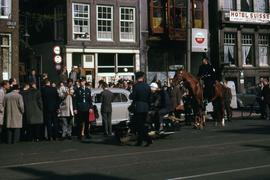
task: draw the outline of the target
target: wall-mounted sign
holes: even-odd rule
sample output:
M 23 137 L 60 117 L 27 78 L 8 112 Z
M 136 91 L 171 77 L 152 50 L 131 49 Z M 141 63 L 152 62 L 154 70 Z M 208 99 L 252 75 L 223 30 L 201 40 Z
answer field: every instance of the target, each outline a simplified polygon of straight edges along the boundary
M 54 54 L 59 55 L 61 52 L 60 46 L 54 46 L 53 50 Z
M 207 52 L 208 46 L 208 31 L 207 29 L 193 28 L 192 31 L 192 52 Z
M 62 57 L 60 55 L 56 55 L 54 58 L 54 62 L 57 64 L 60 64 L 62 61 Z
M 237 22 L 254 23 L 269 23 L 270 21 L 270 14 L 268 13 L 254 12 L 250 12 L 234 11 L 230 11 L 229 17 L 231 22 Z

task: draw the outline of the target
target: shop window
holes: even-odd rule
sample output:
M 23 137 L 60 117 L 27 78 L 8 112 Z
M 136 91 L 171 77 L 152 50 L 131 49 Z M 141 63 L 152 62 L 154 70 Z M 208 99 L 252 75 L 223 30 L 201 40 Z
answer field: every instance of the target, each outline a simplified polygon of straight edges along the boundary
M 11 72 L 11 35 L 9 34 L 0 34 L 0 53 L 2 62 L 0 64 L 2 65 L 2 69 L 3 77 L 4 80 L 8 80 L 10 78 Z
M 113 39 L 113 7 L 111 6 L 97 6 L 97 38 L 98 40 L 107 41 L 112 41 Z
M 241 0 L 241 11 L 248 12 L 253 12 L 253 0 Z
M 6 19 L 11 18 L 11 0 L 0 0 L 0 18 L 2 18 Z
M 120 10 L 120 41 L 129 41 L 134 42 L 135 40 L 135 8 L 121 7 Z
M 235 10 L 236 8 L 236 1 L 234 0 L 220 0 L 221 9 L 226 11 Z
M 90 18 L 89 14 L 90 8 L 89 10 L 89 5 L 85 4 L 81 4 L 73 3 L 72 16 L 73 14 L 73 39 L 78 40 L 85 40 L 90 39 L 90 24 L 89 22 Z
M 194 7 L 193 5 L 194 10 L 193 17 L 193 27 L 196 28 L 203 28 L 203 2 L 202 0 L 195 0 L 194 3 Z
M 247 92 L 250 91 L 251 88 L 255 86 L 256 86 L 255 79 L 255 77 L 245 77 L 244 80 L 244 86 Z
M 236 42 L 237 42 L 236 34 L 230 33 L 225 33 L 224 36 L 224 63 L 228 63 L 232 65 L 235 65 L 236 64 L 237 50 Z
M 164 15 L 163 8 L 163 0 L 151 0 L 150 3 L 150 20 L 151 28 L 153 33 L 164 33 L 164 29 L 163 24 L 164 20 L 163 17 L 164 19 L 163 13 Z
M 135 54 L 118 54 L 117 67 L 118 71 L 117 72 L 121 73 L 134 72 L 134 64 Z
M 268 0 L 254 0 L 254 12 L 260 12 L 267 13 L 268 11 Z
M 98 54 L 98 72 L 101 73 L 114 73 L 115 71 L 115 54 L 105 53 L 103 54 Z
M 249 65 L 247 66 L 251 65 L 254 65 L 254 40 L 253 35 L 247 34 L 243 34 L 242 37 L 242 61 L 244 66 Z
M 259 65 L 262 66 L 268 66 L 269 64 L 269 36 L 267 35 L 259 35 Z

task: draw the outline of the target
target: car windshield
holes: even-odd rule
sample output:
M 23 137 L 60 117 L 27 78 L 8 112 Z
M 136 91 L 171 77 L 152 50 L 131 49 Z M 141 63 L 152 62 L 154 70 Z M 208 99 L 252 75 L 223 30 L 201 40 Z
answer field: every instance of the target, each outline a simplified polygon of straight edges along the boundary
M 121 93 L 113 93 L 113 101 L 111 102 L 127 102 L 128 100 L 125 94 Z M 101 94 L 99 93 L 100 94 L 96 94 L 95 97 L 95 103 L 101 103 Z

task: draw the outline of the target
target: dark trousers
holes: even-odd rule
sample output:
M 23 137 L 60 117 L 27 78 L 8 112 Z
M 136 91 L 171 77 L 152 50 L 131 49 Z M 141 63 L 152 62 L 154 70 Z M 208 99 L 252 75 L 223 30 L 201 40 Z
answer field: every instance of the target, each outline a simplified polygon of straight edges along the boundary
M 232 117 L 232 110 L 230 106 L 230 102 L 224 102 L 224 106 L 226 113 L 228 122 L 229 121 L 230 121 Z
M 143 141 L 150 142 L 151 140 L 150 136 L 148 134 L 148 130 L 145 124 L 146 123 L 147 113 L 148 112 L 135 112 L 134 116 L 136 124 L 136 127 L 138 135 L 138 143 L 142 143 Z
M 29 140 L 41 140 L 42 138 L 42 124 L 31 124 L 27 126 L 29 127 L 28 130 L 28 136 Z
M 10 144 L 11 144 L 19 142 L 20 136 L 20 129 L 18 128 L 8 128 L 7 131 L 7 143 Z
M 80 133 L 79 137 L 80 135 L 80 137 L 85 136 L 89 137 L 89 132 L 90 134 L 89 127 L 90 123 L 89 122 L 89 111 L 78 111 L 78 117 L 80 124 L 80 129 L 79 127 Z M 83 131 L 84 128 L 84 133 Z
M 51 138 L 55 139 L 57 136 L 57 129 L 58 127 L 57 116 L 56 112 L 45 112 L 44 117 L 45 121 L 45 125 L 47 129 L 47 135 L 49 140 L 51 140 Z
M 112 135 L 112 122 L 111 124 L 112 118 L 111 119 L 112 115 L 111 117 L 112 113 L 113 112 L 101 112 L 102 117 L 102 121 L 104 130 L 104 134 L 107 135 Z

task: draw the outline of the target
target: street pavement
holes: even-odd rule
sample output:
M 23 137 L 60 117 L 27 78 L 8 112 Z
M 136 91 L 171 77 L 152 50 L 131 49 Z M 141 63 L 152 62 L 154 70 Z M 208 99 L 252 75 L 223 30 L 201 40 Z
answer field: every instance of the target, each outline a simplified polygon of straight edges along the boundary
M 155 140 L 151 146 L 147 147 L 140 147 L 127 145 L 123 146 L 119 145 L 113 137 L 105 138 L 99 134 L 93 135 L 90 141 L 82 143 L 75 139 L 62 141 L 48 142 L 22 142 L 14 145 L 0 144 L 0 179 L 36 179 L 40 180 L 49 179 L 137 179 L 157 180 L 162 179 L 205 179 L 210 180 L 235 179 L 239 180 L 254 179 L 270 179 L 270 121 L 250 117 L 249 119 L 239 119 L 227 122 L 225 127 L 215 127 L 213 122 L 208 122 L 204 130 L 195 130 L 188 126 L 184 126 L 174 134 L 163 139 Z

